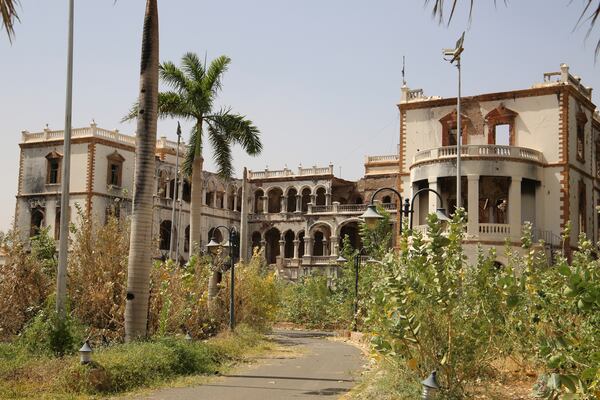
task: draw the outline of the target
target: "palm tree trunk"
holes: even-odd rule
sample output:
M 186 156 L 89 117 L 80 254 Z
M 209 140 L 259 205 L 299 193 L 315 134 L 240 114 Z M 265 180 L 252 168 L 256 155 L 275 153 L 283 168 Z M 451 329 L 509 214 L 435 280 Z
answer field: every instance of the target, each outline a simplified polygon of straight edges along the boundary
M 136 156 L 130 245 L 125 316 L 125 340 L 129 341 L 145 337 L 147 333 L 147 317 L 149 297 L 149 280 L 152 263 L 153 184 L 155 172 L 155 155 L 157 126 L 159 43 L 157 0 L 147 0 L 144 22 L 141 59 L 139 107 L 137 118 L 136 149 Z
M 203 199 L 203 179 L 202 175 L 203 169 L 203 159 L 201 155 L 196 155 L 193 161 L 192 168 L 191 200 L 190 211 L 190 244 L 191 254 L 199 254 L 202 230 L 201 225 L 201 215 Z

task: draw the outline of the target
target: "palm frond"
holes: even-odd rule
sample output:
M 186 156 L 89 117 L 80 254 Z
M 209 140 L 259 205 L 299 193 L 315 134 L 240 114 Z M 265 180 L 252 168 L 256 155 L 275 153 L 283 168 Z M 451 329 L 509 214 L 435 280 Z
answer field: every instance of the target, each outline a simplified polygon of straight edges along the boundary
M 137 118 L 139 106 L 139 102 L 135 102 L 131 107 L 127 114 L 123 116 L 121 120 L 120 121 L 121 123 L 126 122 L 128 122 Z
M 205 90 L 215 94 L 221 89 L 221 81 L 222 75 L 228 70 L 228 66 L 231 61 L 229 57 L 222 55 L 211 62 L 209 67 L 206 72 L 205 76 L 203 80 L 203 87 Z
M 189 52 L 183 56 L 181 60 L 182 70 L 194 81 L 198 82 L 202 81 L 205 72 L 205 68 L 198 56 L 195 53 Z
M 244 116 L 239 114 L 232 114 L 229 109 L 225 109 L 216 114 L 206 117 L 207 121 L 226 136 L 230 142 L 238 144 L 250 155 L 257 155 L 261 153 L 262 149 L 262 143 L 260 139 L 260 131 L 253 123 Z
M 228 179 L 233 175 L 233 170 L 231 148 L 231 143 L 225 132 L 220 129 L 216 124 L 208 124 L 208 135 L 212 148 L 214 161 L 217 166 L 219 175 L 224 179 Z
M 166 118 L 189 119 L 194 118 L 188 107 L 187 100 L 178 93 L 171 91 L 166 92 L 160 92 L 158 95 L 158 114 L 159 118 Z
M 589 27 L 586 36 L 586 40 L 590 36 L 594 27 L 600 16 L 600 0 L 595 6 L 595 10 L 592 3 L 598 0 L 587 0 L 587 1 L 574 28 L 577 29 L 581 24 L 584 20 L 589 21 Z M 595 53 L 595 60 L 600 54 L 600 39 L 596 42 Z
M 14 36 L 14 21 L 20 21 L 16 8 L 20 5 L 19 0 L 0 0 L 0 13 L 2 17 L 2 24 L 4 27 L 8 37 L 10 43 L 12 43 Z
M 188 89 L 189 83 L 183 71 L 176 66 L 173 62 L 168 61 L 160 64 L 159 68 L 160 78 L 168 85 L 173 89 L 179 91 L 184 91 Z

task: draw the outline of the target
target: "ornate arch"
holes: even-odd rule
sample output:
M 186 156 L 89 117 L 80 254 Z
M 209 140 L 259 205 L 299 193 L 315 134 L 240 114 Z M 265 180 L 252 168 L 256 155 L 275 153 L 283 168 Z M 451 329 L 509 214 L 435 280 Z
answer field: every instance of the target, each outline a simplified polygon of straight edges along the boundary
M 495 130 L 496 126 L 505 124 L 509 125 L 509 146 L 515 146 L 515 120 L 518 115 L 516 112 L 507 108 L 502 103 L 500 105 L 488 113 L 485 118 L 488 128 L 488 144 L 496 144 L 496 137 Z

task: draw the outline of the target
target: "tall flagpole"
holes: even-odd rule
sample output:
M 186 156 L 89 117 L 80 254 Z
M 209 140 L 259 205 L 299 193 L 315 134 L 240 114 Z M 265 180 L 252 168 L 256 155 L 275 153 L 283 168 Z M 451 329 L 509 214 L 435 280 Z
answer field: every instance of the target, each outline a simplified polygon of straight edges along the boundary
M 176 226 L 176 211 L 177 195 L 180 191 L 178 186 L 179 170 L 179 151 L 181 135 L 181 127 L 178 121 L 177 130 L 177 135 L 176 162 L 176 171 L 174 184 L 173 189 L 174 194 L 172 194 L 172 208 L 171 227 L 170 244 L 169 255 L 171 259 L 177 260 L 174 254 L 176 245 L 175 245 L 178 241 L 176 237 L 175 224 Z
M 69 232 L 68 228 L 69 212 L 69 195 L 70 165 L 71 139 L 72 117 L 72 91 L 73 69 L 73 37 L 74 15 L 74 0 L 69 0 L 68 44 L 67 63 L 66 98 L 64 139 L 63 152 L 61 186 L 60 230 L 59 243 L 59 255 L 57 277 L 56 311 L 58 315 L 59 321 L 64 321 L 66 317 L 66 295 L 68 252 L 68 244 Z
M 463 46 L 465 33 L 463 32 L 461 36 L 458 40 L 454 49 L 444 49 L 443 52 L 444 56 L 453 58 L 445 60 L 449 61 L 452 65 L 456 60 L 458 72 L 458 81 L 457 114 L 457 142 L 456 149 L 457 147 L 456 162 L 456 207 L 457 209 L 461 207 L 462 194 L 461 185 L 461 150 L 462 132 L 461 103 L 461 54 L 465 48 Z

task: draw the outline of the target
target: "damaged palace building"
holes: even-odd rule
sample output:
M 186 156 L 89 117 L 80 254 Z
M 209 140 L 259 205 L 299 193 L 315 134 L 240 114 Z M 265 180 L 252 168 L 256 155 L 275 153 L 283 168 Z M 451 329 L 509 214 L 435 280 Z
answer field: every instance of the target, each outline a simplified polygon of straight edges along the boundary
M 506 242 L 519 249 L 522 224 L 527 221 L 533 225 L 534 238 L 549 249 L 560 244 L 560 233 L 570 220 L 572 225 L 571 246 L 576 246 L 578 234 L 584 232 L 595 241 L 599 241 L 600 221 L 596 207 L 600 205 L 600 118 L 589 89 L 563 64 L 558 72 L 545 73 L 543 82 L 526 89 L 462 97 L 461 204 L 469 212 L 465 239 L 467 256 L 475 257 L 477 246 L 498 248 L 498 263 L 505 263 L 504 250 Z M 414 229 L 426 233 L 426 215 L 441 206 L 452 213 L 456 204 L 456 157 L 457 129 L 456 98 L 425 97 L 422 90 L 411 90 L 404 86 L 398 107 L 400 114 L 400 142 L 397 154 L 365 157 L 365 175 L 359 181 L 348 181 L 335 176 L 333 165 L 274 170 L 246 171 L 243 179 L 222 180 L 216 174 L 204 172 L 200 248 L 204 249 L 211 237 L 223 240 L 220 231 L 213 229 L 219 225 L 234 226 L 241 231 L 243 257 L 248 257 L 254 249 L 261 248 L 267 263 L 274 266 L 282 276 L 293 280 L 318 268 L 332 277 L 337 271 L 336 259 L 345 236 L 356 249 L 361 247 L 359 231 L 360 217 L 374 192 L 381 187 L 393 187 L 410 200 L 419 189 L 430 188 L 440 193 L 443 205 L 432 192 L 424 191 L 415 197 L 412 215 Z M 104 222 L 109 214 L 122 218 L 130 212 L 135 154 L 135 137 L 92 125 L 72 130 L 70 217 L 73 222 L 77 217 L 76 204 L 97 221 Z M 15 226 L 25 240 L 46 226 L 55 238 L 59 236 L 61 163 L 63 132 L 46 129 L 41 132 L 22 132 Z M 190 183 L 185 179 L 175 186 L 176 144 L 163 137 L 157 140 L 154 206 L 154 236 L 156 240 L 156 257 L 168 257 L 172 230 L 176 235 L 177 258 L 184 262 L 190 255 L 189 231 Z M 381 191 L 375 199 L 391 214 L 395 232 L 399 210 L 403 204 L 392 191 Z M 175 200 L 176 216 L 172 222 L 172 208 Z M 186 150 L 182 144 L 180 154 Z

